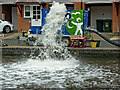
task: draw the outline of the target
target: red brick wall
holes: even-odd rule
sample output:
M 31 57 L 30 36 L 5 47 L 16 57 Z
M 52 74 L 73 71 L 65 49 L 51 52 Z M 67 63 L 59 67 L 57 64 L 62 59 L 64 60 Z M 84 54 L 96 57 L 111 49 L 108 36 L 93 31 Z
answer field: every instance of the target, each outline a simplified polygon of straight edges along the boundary
M 29 20 L 24 20 L 24 6 L 22 6 L 22 17 L 19 10 L 17 6 L 17 10 L 18 20 L 18 32 L 24 31 L 28 31 L 30 26 Z
M 24 17 L 24 6 L 22 6 L 22 18 L 21 15 L 18 8 L 17 7 L 18 20 L 18 32 L 27 31 L 28 31 L 30 26 L 31 26 L 30 20 L 25 20 Z M 45 9 L 49 9 L 49 7 L 48 3 L 44 6 L 42 7 Z
M 82 10 L 80 9 L 85 10 L 85 6 L 84 1 L 85 0 L 78 0 L 78 2 L 74 2 L 74 9 L 77 9 Z M 80 2 L 82 1 L 82 3 Z
M 119 24 L 119 33 L 120 31 L 120 1 L 119 3 L 119 7 L 118 11 L 119 9 L 118 13 L 119 17 L 118 16 Z
M 8 22 L 12 22 L 12 10 L 10 5 L 2 5 L 2 13 L 6 14 L 5 15 L 5 20 L 10 21 Z
M 74 9 L 78 9 L 81 10 L 81 2 L 74 2 Z
M 2 5 L 0 3 L 0 20 L 2 17 L 1 18 L 2 15 Z
M 119 21 L 120 15 L 119 13 L 119 19 L 117 14 L 117 10 L 116 5 L 117 4 L 113 3 L 113 9 L 112 13 L 113 17 L 113 23 L 112 21 L 113 26 L 112 24 L 113 29 L 112 27 L 113 30 L 112 31 L 113 33 L 119 31 L 117 30 L 118 28 L 118 20 L 120 24 L 120 19 Z M 120 14 L 120 9 L 119 10 L 118 8 L 118 10 Z M 119 4 L 119 9 L 120 7 L 120 6 Z M 119 24 L 119 26 L 120 26 L 120 25 Z M 120 29 L 120 28 L 119 27 L 119 29 Z
M 82 9 L 85 10 L 86 8 L 86 6 L 84 2 L 82 2 Z

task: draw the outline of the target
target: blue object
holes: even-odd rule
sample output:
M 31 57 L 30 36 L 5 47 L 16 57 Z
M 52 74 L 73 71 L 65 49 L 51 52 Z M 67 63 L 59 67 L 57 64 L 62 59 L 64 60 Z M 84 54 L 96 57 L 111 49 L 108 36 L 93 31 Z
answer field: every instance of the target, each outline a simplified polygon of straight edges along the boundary
M 62 27 L 62 34 L 65 35 L 69 35 L 71 34 L 67 31 L 66 27 Z M 70 12 L 74 10 L 75 9 L 68 9 L 67 12 Z
M 85 10 L 83 12 L 84 16 L 83 14 L 83 33 L 85 29 L 85 26 L 89 27 L 88 26 L 88 12 L 89 11 Z M 45 19 L 50 10 L 51 9 L 42 9 L 42 26 L 46 23 Z M 62 34 L 65 35 L 70 35 L 70 33 L 68 32 L 64 26 L 60 28 L 62 28 Z M 70 12 L 74 10 L 75 9 L 68 9 L 67 12 Z M 59 34 L 59 31 L 58 32 Z
M 84 10 L 83 15 L 83 33 L 85 31 L 85 27 L 88 27 L 88 11 L 86 10 Z
M 42 25 L 43 27 L 46 22 L 45 19 L 50 10 L 51 9 L 42 9 Z M 62 27 L 62 34 L 66 35 L 70 35 L 68 31 L 67 31 L 65 27 Z M 70 12 L 74 10 L 75 9 L 68 9 L 67 12 Z M 57 32 L 60 33 L 60 31 Z
M 47 14 L 49 13 L 50 9 L 42 9 L 42 27 L 44 25 L 46 21 L 45 20 Z
M 41 28 L 41 26 L 30 26 L 31 31 L 32 29 L 32 34 L 41 34 L 41 30 L 40 32 Z

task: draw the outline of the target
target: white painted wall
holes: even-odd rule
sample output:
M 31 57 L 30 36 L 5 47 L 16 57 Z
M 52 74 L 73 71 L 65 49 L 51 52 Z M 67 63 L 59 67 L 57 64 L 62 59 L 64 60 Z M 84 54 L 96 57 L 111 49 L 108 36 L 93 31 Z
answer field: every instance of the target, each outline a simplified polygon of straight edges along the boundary
M 111 19 L 112 21 L 112 6 L 91 6 L 91 26 L 92 26 L 96 29 L 97 29 L 96 26 L 96 20 L 99 19 L 103 19 L 101 20 L 107 19 Z
M 12 23 L 14 26 L 14 28 L 17 32 L 18 27 L 18 23 L 17 16 L 17 7 L 12 7 Z

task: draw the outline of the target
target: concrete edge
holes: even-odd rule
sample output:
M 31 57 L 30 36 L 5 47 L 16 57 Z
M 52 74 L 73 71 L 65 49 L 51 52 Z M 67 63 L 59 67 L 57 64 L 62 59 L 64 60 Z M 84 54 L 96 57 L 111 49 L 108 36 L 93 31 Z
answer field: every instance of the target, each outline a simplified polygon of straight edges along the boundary
M 99 55 L 118 55 L 119 57 L 120 53 L 120 48 L 114 47 L 115 48 L 109 47 L 105 47 L 91 48 L 90 47 L 84 48 L 69 48 L 68 46 L 68 50 L 73 54 L 78 55 L 96 55 L 94 56 Z M 27 46 L 5 46 L 7 47 L 0 47 L 1 48 L 2 48 L 2 55 L 8 55 L 12 56 L 17 55 L 30 55 L 32 53 L 36 55 L 38 55 L 40 50 L 40 48 L 44 48 L 43 47 L 39 47 Z

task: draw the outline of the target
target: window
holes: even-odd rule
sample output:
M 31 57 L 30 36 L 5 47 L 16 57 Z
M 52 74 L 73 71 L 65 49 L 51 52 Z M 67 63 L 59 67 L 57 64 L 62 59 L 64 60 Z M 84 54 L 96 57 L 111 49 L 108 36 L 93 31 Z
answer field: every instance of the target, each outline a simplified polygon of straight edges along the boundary
M 40 19 L 40 6 L 33 6 L 33 19 Z
M 24 17 L 26 18 L 30 18 L 31 15 L 30 10 L 31 12 L 30 7 L 30 6 L 27 5 L 27 7 L 25 4 L 24 9 Z
M 24 18 L 29 18 L 36 19 L 40 19 L 41 15 L 40 17 L 41 11 L 41 9 L 39 5 L 34 6 L 36 5 L 25 5 L 24 8 Z

